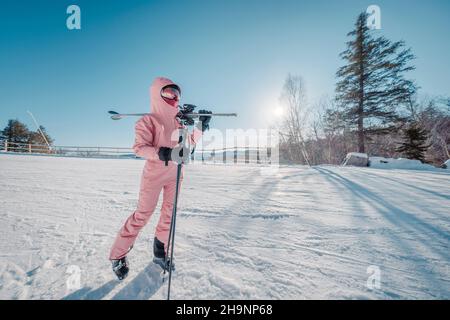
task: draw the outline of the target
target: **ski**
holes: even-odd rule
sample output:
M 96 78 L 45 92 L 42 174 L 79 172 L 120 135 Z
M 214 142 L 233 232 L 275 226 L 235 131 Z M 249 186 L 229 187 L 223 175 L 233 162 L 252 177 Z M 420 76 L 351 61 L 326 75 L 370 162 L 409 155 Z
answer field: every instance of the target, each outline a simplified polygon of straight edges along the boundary
M 119 120 L 128 117 L 138 117 L 148 115 L 151 113 L 131 113 L 127 114 L 123 113 L 119 113 L 111 110 L 107 112 L 111 115 L 111 120 Z M 218 116 L 233 117 L 237 117 L 237 113 L 188 113 L 182 115 L 192 118 L 197 118 L 201 116 Z

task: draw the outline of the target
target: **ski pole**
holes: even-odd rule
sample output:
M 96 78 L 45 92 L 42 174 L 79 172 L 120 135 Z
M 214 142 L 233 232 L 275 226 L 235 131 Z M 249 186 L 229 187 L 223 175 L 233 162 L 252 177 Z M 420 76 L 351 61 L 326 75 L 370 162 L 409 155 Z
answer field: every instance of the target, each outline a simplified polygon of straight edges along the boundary
M 176 183 L 176 187 L 173 205 L 171 221 L 167 246 L 168 253 L 170 248 L 169 274 L 167 300 L 170 300 L 171 281 L 173 261 L 173 257 L 175 236 L 175 235 L 177 208 L 178 197 L 180 184 L 181 174 L 184 157 L 188 157 L 189 153 L 183 154 L 179 160 L 178 158 L 177 170 Z M 182 143 L 181 147 L 184 148 L 185 146 L 184 144 L 186 140 L 186 131 L 183 129 L 179 129 L 179 143 Z M 165 257 L 164 266 L 168 265 L 167 264 L 167 258 L 168 254 L 166 254 Z M 163 273 L 165 274 L 166 269 Z
M 168 291 L 167 296 L 167 300 L 170 300 L 171 280 L 172 273 L 173 255 L 174 248 L 175 232 L 176 222 L 177 206 L 178 194 L 179 184 L 181 173 L 182 167 L 182 163 L 180 162 L 177 166 L 177 174 L 176 187 L 174 203 L 173 212 L 172 210 L 171 226 L 169 234 L 168 249 L 170 244 L 170 253 L 169 272 Z
M 183 114 L 183 115 L 188 117 L 195 118 L 202 116 L 218 116 L 233 117 L 237 117 L 237 113 L 188 113 L 187 114 Z M 126 117 L 142 116 L 150 114 L 151 113 L 135 113 L 125 114 L 119 113 L 115 111 L 109 111 L 107 112 L 111 115 L 111 119 L 115 120 L 119 120 Z
M 171 220 L 170 224 L 168 241 L 167 246 L 167 254 L 165 255 L 164 264 L 166 268 L 167 264 L 169 251 L 169 248 L 171 253 L 173 251 L 170 249 L 172 240 L 172 236 L 174 223 L 173 224 L 175 213 L 176 215 L 176 208 L 175 204 L 177 201 L 178 186 L 179 182 L 178 169 L 178 165 L 177 167 L 176 190 L 173 204 Z M 164 269 L 163 272 L 163 283 L 165 278 L 166 269 Z

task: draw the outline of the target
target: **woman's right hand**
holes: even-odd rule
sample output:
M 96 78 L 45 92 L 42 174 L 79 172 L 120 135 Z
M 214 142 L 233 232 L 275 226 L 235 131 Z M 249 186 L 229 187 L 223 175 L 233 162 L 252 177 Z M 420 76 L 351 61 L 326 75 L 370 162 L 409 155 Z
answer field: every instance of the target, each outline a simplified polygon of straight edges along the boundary
M 160 147 L 158 153 L 159 159 L 162 161 L 164 161 L 166 166 L 168 165 L 168 162 L 172 160 L 171 158 L 172 148 L 164 147 Z

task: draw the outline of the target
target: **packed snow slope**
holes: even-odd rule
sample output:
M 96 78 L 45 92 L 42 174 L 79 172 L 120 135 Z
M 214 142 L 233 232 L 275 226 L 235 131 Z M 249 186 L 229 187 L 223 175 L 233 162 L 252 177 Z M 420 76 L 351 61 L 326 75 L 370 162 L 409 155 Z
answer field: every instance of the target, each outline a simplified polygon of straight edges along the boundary
M 393 170 L 331 166 L 305 167 L 283 167 L 269 175 L 256 166 L 234 166 L 193 164 L 186 167 L 177 223 L 175 258 L 177 268 L 172 281 L 172 298 L 179 299 L 414 299 L 450 298 L 450 174 L 443 171 Z M 0 299 L 165 299 L 167 283 L 161 285 L 151 262 L 151 247 L 155 225 L 160 216 L 158 210 L 142 232 L 129 256 L 131 267 L 129 277 L 122 282 L 115 280 L 108 259 L 109 249 L 117 232 L 126 218 L 135 209 L 143 160 L 61 158 L 2 154 L 0 161 Z

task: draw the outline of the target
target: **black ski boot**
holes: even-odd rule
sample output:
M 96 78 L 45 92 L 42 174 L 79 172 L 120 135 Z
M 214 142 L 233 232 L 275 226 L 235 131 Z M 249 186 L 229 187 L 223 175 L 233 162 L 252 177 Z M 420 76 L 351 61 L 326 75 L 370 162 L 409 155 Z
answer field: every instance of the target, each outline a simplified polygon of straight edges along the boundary
M 166 258 L 164 247 L 164 244 L 155 237 L 154 240 L 153 247 L 153 251 L 154 255 L 153 262 L 160 266 L 164 271 L 168 271 L 170 266 L 170 258 Z M 172 263 L 172 271 L 176 270 L 175 269 L 175 265 L 176 264 Z
M 119 280 L 122 280 L 126 278 L 128 274 L 129 270 L 128 259 L 125 257 L 122 258 L 117 260 L 111 260 L 112 264 L 112 268 Z

